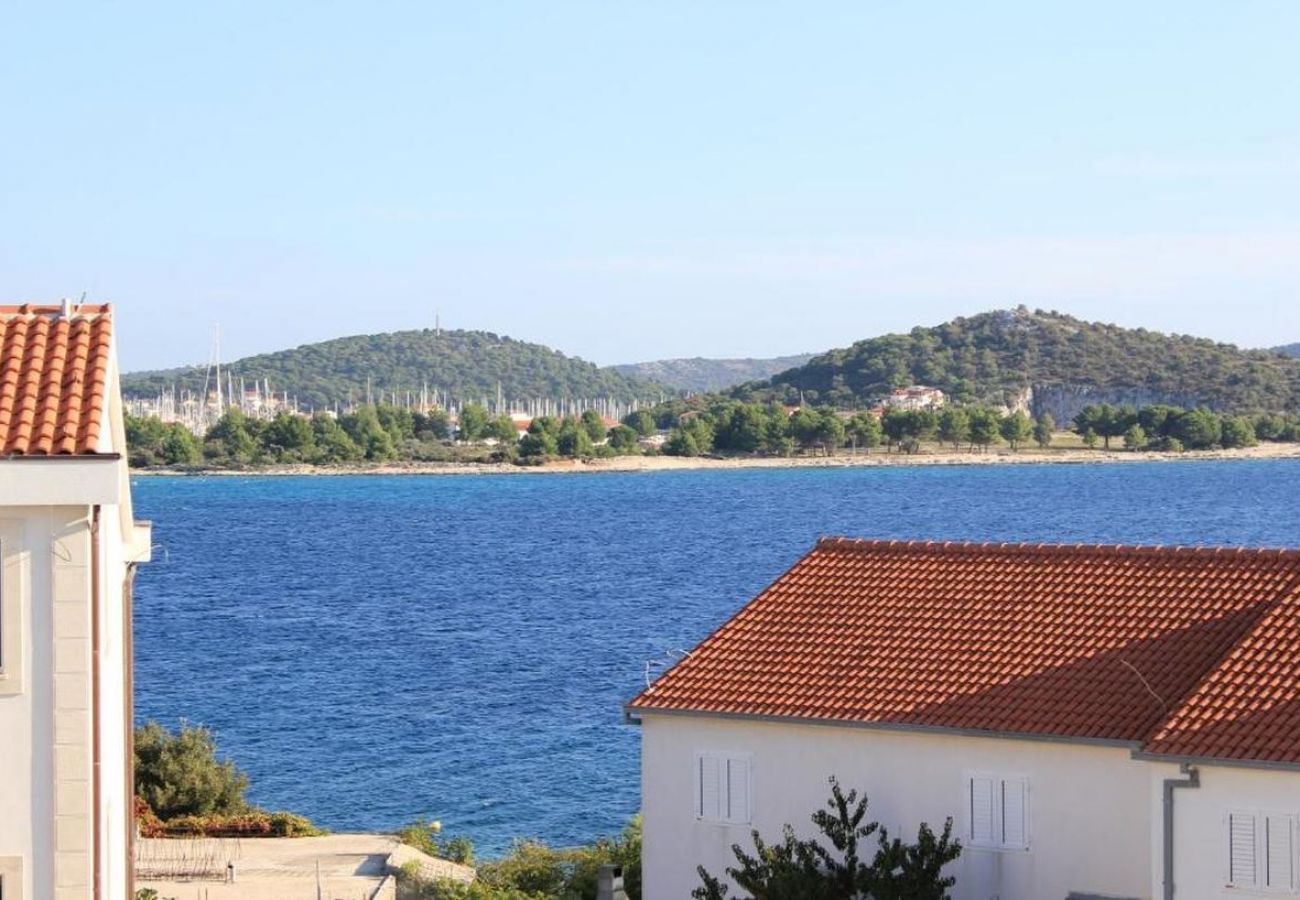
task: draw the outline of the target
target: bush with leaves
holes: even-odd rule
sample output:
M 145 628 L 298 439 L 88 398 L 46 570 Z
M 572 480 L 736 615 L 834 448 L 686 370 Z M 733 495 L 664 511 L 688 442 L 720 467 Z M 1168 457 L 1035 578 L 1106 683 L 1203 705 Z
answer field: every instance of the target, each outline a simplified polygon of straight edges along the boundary
M 413 823 L 404 827 L 397 832 L 398 841 L 431 856 L 466 865 L 472 865 L 474 861 L 474 850 L 472 842 L 464 836 L 445 837 L 441 835 L 441 824 L 435 821 L 428 823 Z
M 415 866 L 399 877 L 399 900 L 596 900 L 598 874 L 602 865 L 621 865 L 624 875 L 624 886 L 630 900 L 641 900 L 641 820 L 638 815 L 615 838 L 602 838 L 589 845 L 572 848 L 554 848 L 538 841 L 519 841 L 504 858 L 480 864 L 475 882 L 469 886 L 444 879 L 421 879 Z M 427 826 L 412 826 L 410 844 L 430 853 L 426 838 L 433 837 L 433 850 L 445 846 Z
M 755 850 L 752 856 L 737 844 L 732 849 L 739 866 L 727 868 L 727 876 L 756 900 L 947 900 L 947 890 L 955 884 L 955 878 L 943 875 L 943 868 L 960 856 L 961 844 L 951 838 L 952 822 L 950 817 L 937 837 L 926 823 L 920 826 L 916 843 L 905 843 L 874 822 L 864 822 L 869 801 L 852 789 L 846 796 L 833 776 L 828 810 L 817 810 L 811 820 L 830 843 L 829 848 L 815 840 L 799 839 L 790 825 L 785 825 L 780 843 L 767 844 L 756 829 L 752 834 Z M 725 900 L 730 889 L 701 866 L 697 869 L 703 884 L 692 892 L 694 900 Z M 875 853 L 863 846 L 864 840 L 875 835 Z
M 140 837 L 153 838 L 164 836 L 164 825 L 144 799 L 137 795 L 133 798 L 134 806 L 134 819 L 137 831 Z
M 142 837 L 206 836 L 211 837 L 299 837 L 320 835 L 326 833 L 304 816 L 286 812 L 270 812 L 250 807 L 244 798 L 249 779 L 229 760 L 217 759 L 215 738 L 210 730 L 182 722 L 175 734 L 153 721 L 135 730 L 135 822 Z
M 182 722 L 178 731 L 174 734 L 155 721 L 135 730 L 134 774 L 137 793 L 163 822 L 182 816 L 234 815 L 245 812 L 248 807 L 245 797 L 249 779 L 229 760 L 217 760 L 214 734 L 206 728 Z

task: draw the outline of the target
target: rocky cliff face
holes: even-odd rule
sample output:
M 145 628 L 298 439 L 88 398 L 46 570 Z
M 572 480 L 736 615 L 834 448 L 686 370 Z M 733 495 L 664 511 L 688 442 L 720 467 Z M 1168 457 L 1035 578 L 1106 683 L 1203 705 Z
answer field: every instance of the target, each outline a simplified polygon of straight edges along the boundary
M 1150 405 L 1161 404 L 1191 408 L 1208 404 L 1194 396 L 1158 392 L 1139 387 L 1122 387 L 1102 388 L 1078 384 L 1037 384 L 1028 389 L 1016 399 L 1012 409 L 1020 409 L 1035 417 L 1045 412 L 1050 414 L 1059 425 L 1067 426 L 1084 407 L 1089 405 L 1108 404 L 1116 406 L 1127 405 L 1139 408 Z

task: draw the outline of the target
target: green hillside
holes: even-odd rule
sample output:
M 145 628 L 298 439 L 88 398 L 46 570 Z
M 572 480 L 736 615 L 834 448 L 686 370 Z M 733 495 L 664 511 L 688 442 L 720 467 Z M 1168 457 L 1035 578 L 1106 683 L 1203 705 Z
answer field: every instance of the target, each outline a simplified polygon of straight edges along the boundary
M 322 407 L 366 398 L 367 385 L 376 399 L 380 392 L 417 393 L 425 386 L 461 400 L 495 397 L 499 386 L 506 399 L 610 397 L 622 401 L 659 398 L 663 390 L 657 385 L 565 355 L 547 347 L 479 331 L 425 330 L 346 337 L 233 361 L 222 369 L 250 383 L 268 378 L 273 391 L 297 396 L 301 403 Z M 186 368 L 126 374 L 121 383 L 128 397 L 149 397 L 174 385 L 183 390 L 202 391 L 207 367 Z
M 743 383 L 770 378 L 777 373 L 805 364 L 812 358 L 811 354 L 764 359 L 744 358 L 723 359 L 697 358 L 682 358 L 618 365 L 614 368 L 626 375 L 659 383 L 675 389 L 699 393 L 719 391 Z
M 733 389 L 733 395 L 755 399 L 769 398 L 846 406 L 862 405 L 908 383 L 939 387 L 958 401 L 1027 406 L 1034 412 L 1049 411 L 1060 421 L 1067 421 L 1087 403 L 1204 405 L 1217 410 L 1300 410 L 1300 363 L 1273 351 L 1250 351 L 1204 339 L 1086 322 L 1062 314 L 1021 308 L 956 319 L 940 326 L 874 338 L 817 356 L 808 363 L 760 382 Z
M 1275 348 L 1280 352 L 1288 356 L 1293 357 L 1300 358 L 1300 342 Z

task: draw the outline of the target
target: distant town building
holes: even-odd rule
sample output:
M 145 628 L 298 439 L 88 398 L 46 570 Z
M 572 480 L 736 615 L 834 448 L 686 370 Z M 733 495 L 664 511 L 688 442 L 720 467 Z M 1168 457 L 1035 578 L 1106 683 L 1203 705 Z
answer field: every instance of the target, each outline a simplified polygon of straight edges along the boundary
M 135 566 L 150 559 L 150 527 L 133 519 L 112 312 L 107 305 L 0 306 L 0 895 L 6 900 L 73 898 L 131 900 L 133 839 L 131 582 Z
M 883 406 L 894 409 L 911 410 L 936 409 L 945 405 L 946 399 L 944 392 L 936 388 L 918 385 L 913 385 L 908 387 L 895 390 L 882 401 Z

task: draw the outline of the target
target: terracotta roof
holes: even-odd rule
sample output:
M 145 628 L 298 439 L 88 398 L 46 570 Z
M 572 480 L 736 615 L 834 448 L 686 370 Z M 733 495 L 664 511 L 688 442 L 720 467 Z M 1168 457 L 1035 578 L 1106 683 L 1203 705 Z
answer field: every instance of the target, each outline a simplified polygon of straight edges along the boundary
M 107 375 L 111 345 L 111 312 L 108 305 L 81 305 L 72 307 L 72 315 L 64 316 L 62 306 L 0 306 L 0 456 L 84 455 L 97 453 L 103 423 Z
M 1218 758 L 1293 763 L 1300 763 L 1300 590 L 1294 592 L 1272 607 L 1183 702 L 1143 747 L 1147 752 L 1191 758 Z
M 1155 734 L 1152 749 L 1258 758 L 1275 746 L 1300 747 L 1300 552 L 1097 546 L 946 544 L 826 539 L 630 704 L 632 710 L 678 710 L 1140 742 Z M 1246 728 L 1215 743 L 1205 737 L 1227 718 L 1238 722 L 1255 712 L 1264 689 L 1288 714 L 1270 716 L 1272 731 Z

